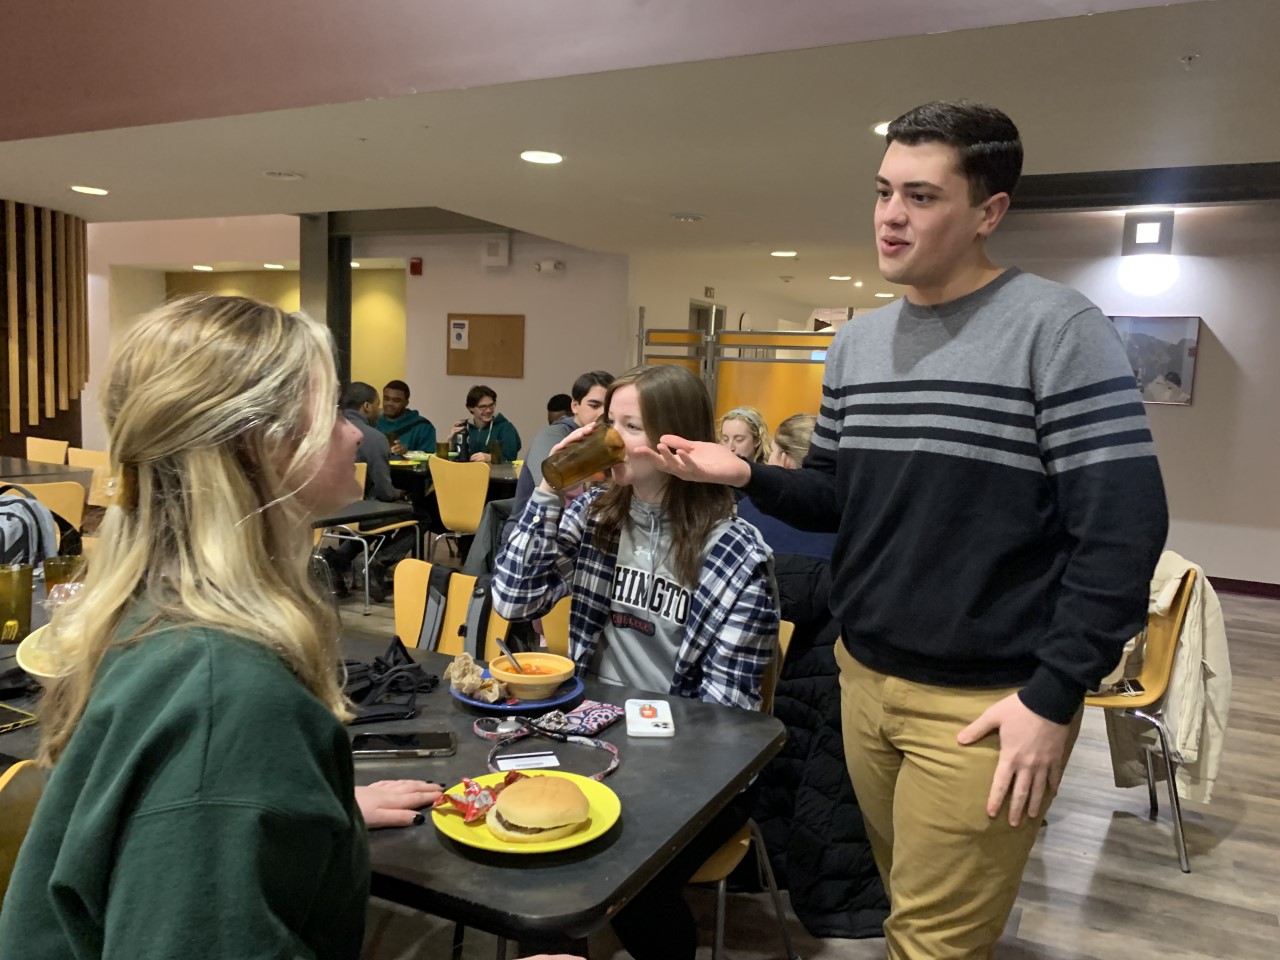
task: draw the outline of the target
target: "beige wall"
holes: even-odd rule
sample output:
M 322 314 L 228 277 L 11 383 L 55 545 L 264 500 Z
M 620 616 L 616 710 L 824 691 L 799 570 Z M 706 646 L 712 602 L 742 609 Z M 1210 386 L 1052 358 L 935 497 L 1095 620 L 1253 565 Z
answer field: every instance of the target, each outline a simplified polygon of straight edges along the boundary
M 1203 318 L 1192 406 L 1147 405 L 1169 499 L 1171 520 L 1169 546 L 1205 567 L 1210 575 L 1280 584 L 1280 203 L 1179 210 L 1175 224 L 1174 251 L 1181 272 L 1169 292 L 1145 298 L 1124 291 L 1117 279 L 1122 216 L 1112 213 L 1041 214 L 1011 217 L 996 235 L 992 250 L 999 260 L 1078 287 L 1110 315 L 1197 315 Z
M 352 271 L 352 380 L 368 382 L 380 390 L 388 380 L 405 378 L 405 271 L 398 270 L 359 269 Z M 299 310 L 299 274 L 293 271 L 262 270 L 237 272 L 179 272 L 165 274 L 168 297 L 204 292 L 252 297 L 291 311 Z

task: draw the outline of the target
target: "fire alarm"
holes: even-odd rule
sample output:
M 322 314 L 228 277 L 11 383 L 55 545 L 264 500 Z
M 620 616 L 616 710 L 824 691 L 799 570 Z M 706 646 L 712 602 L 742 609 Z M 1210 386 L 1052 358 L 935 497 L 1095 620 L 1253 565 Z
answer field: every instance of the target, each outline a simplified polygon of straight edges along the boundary
M 423 262 L 421 257 L 414 257 L 409 259 L 409 272 L 411 276 L 422 276 L 423 268 Z

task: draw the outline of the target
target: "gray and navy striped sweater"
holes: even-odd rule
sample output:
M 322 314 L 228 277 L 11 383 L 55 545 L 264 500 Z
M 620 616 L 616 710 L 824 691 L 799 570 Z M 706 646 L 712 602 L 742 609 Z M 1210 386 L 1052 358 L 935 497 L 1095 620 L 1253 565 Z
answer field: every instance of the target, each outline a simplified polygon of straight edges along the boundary
M 805 530 L 836 530 L 832 605 L 850 655 L 874 670 L 917 682 L 966 687 L 1018 686 L 1028 708 L 1059 723 L 1070 719 L 1088 690 L 1116 665 L 1125 642 L 1144 625 L 1149 579 L 1166 539 L 1167 513 L 1160 471 L 1135 379 L 1113 326 L 1097 307 L 1072 289 L 1011 268 L 983 289 L 938 307 L 920 307 L 903 300 L 851 321 L 835 337 L 826 362 L 820 419 L 803 470 L 754 466 L 748 492 L 758 508 Z

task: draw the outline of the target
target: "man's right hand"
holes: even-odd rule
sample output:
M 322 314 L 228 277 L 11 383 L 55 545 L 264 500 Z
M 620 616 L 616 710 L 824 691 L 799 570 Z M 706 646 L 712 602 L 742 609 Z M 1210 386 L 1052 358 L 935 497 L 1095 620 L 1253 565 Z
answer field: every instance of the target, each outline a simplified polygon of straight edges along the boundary
M 722 484 L 742 488 L 750 481 L 751 469 L 747 462 L 734 454 L 726 447 L 717 443 L 691 441 L 672 435 L 663 435 L 656 450 L 643 446 L 633 452 L 633 457 L 645 460 L 664 472 L 686 481 Z

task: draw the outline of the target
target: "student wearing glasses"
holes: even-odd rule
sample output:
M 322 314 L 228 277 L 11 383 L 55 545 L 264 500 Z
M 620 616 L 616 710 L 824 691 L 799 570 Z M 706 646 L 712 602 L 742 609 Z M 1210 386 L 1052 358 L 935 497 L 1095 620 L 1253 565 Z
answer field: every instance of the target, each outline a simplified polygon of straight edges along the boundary
M 503 459 L 509 462 L 518 458 L 521 445 L 521 439 L 515 426 L 501 414 L 496 412 L 497 402 L 496 392 L 488 386 L 476 385 L 469 390 L 466 399 L 466 406 L 472 418 L 461 420 L 454 424 L 449 435 L 450 444 L 460 443 L 459 461 L 492 462 L 491 444 L 495 442 L 500 444 Z

